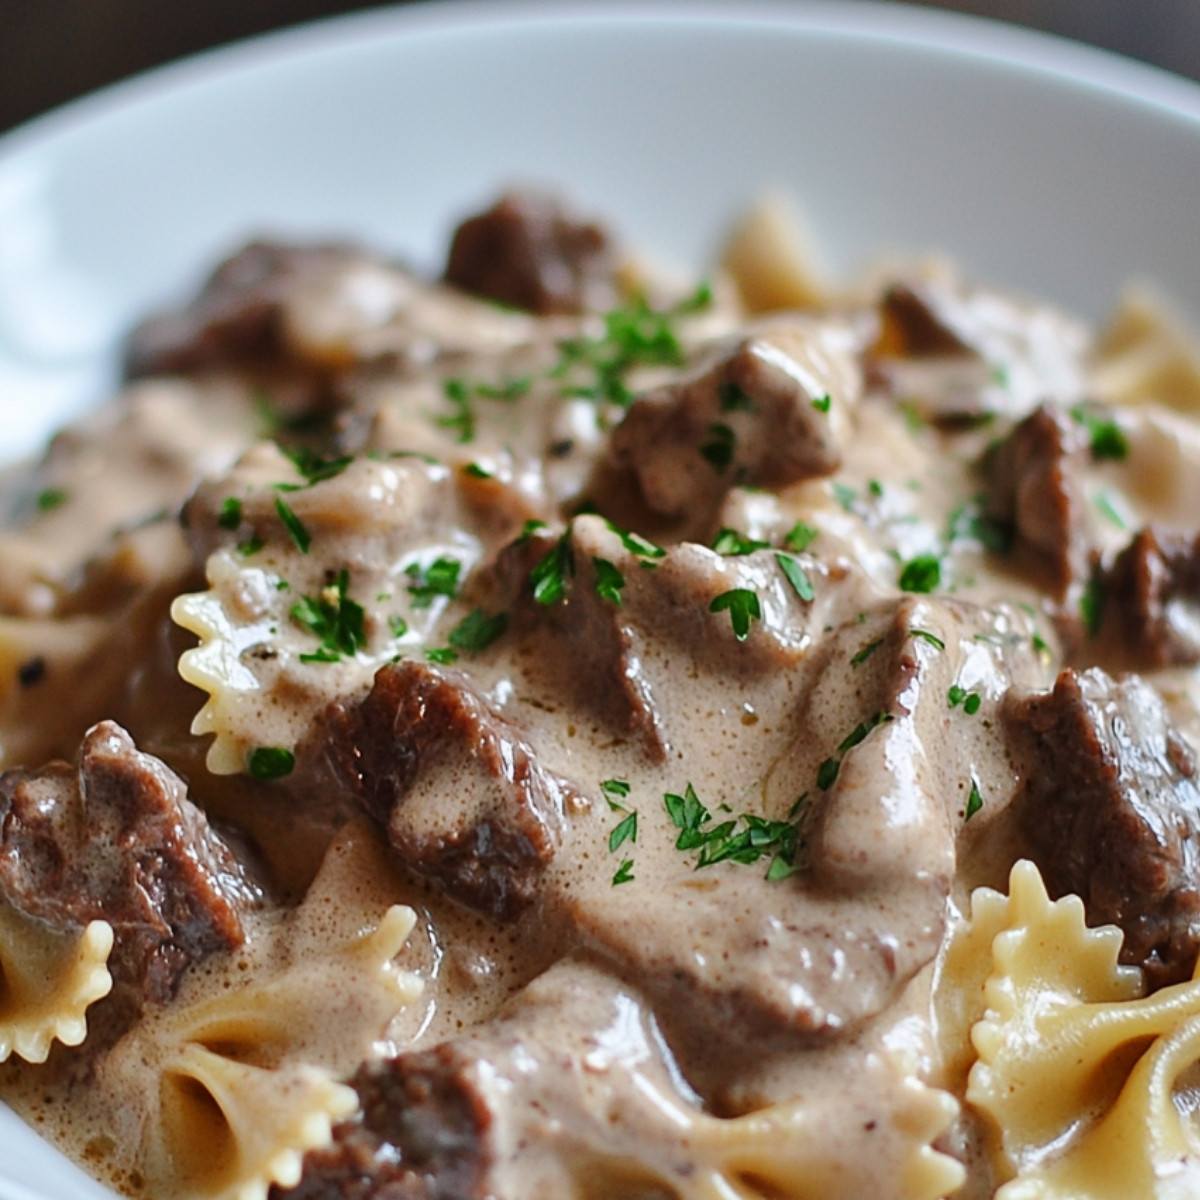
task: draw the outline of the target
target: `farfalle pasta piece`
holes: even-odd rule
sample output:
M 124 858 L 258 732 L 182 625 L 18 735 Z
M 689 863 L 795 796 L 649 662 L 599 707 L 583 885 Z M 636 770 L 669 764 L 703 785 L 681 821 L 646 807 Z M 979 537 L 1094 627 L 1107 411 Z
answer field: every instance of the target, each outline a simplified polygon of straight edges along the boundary
M 1200 1133 L 1181 1117 L 1172 1097 L 1176 1082 L 1200 1057 L 1200 980 L 1176 985 L 1145 996 L 1140 970 L 1117 965 L 1122 936 L 1114 927 L 1087 929 L 1082 902 L 1073 895 L 1051 902 L 1036 867 L 1023 861 L 1013 868 L 1008 901 L 981 889 L 973 899 L 977 928 L 945 960 L 960 981 L 971 973 L 958 970 L 991 933 L 992 971 L 983 989 L 986 1011 L 971 1032 L 979 1058 L 970 1071 L 967 1100 L 993 1120 L 998 1171 L 1009 1180 L 997 1193 L 997 1200 L 1120 1200 L 1132 1196 L 1163 1200 L 1196 1194 Z
M 456 512 L 449 468 L 417 459 L 344 459 L 300 468 L 271 444 L 254 447 L 226 477 L 205 483 L 189 503 L 186 516 L 196 553 L 204 561 L 209 590 L 177 597 L 171 607 L 173 621 L 200 638 L 200 645 L 180 656 L 179 675 L 209 695 L 192 724 L 192 733 L 214 736 L 206 761 L 210 772 L 230 775 L 247 769 L 249 754 L 258 747 L 294 747 L 331 699 L 365 687 L 380 664 L 425 642 L 481 552 L 477 541 L 452 529 Z
M 14 1054 L 30 1063 L 45 1063 L 54 1039 L 68 1046 L 79 1046 L 87 1035 L 86 1009 L 111 991 L 112 979 L 106 965 L 114 940 L 112 925 L 96 919 L 77 934 L 61 934 L 7 906 L 0 908 L 0 1063 Z
M 146 1015 L 99 1064 L 98 1077 L 114 1112 L 143 1112 L 138 1128 L 127 1130 L 125 1139 L 137 1147 L 151 1195 L 212 1200 L 263 1200 L 271 1185 L 294 1186 L 300 1179 L 303 1154 L 330 1143 L 332 1124 L 357 1110 L 357 1093 L 341 1082 L 386 1035 L 396 1017 L 422 994 L 422 980 L 396 963 L 417 921 L 412 908 L 389 905 L 379 919 L 379 894 L 395 887 L 377 840 L 365 824 L 353 824 L 339 834 L 303 903 L 278 926 L 260 934 L 258 954 L 232 956 L 208 969 L 219 976 L 204 980 L 199 999 L 191 1000 L 186 985 L 176 1003 Z M 128 1104 L 131 1091 L 144 1087 L 146 1063 L 155 1063 L 161 1085 L 153 1103 Z M 337 1040 L 327 1037 L 330 1026 L 340 1030 Z
M 861 1176 L 839 1151 L 839 1145 L 828 1138 L 823 1097 L 814 1096 L 765 1108 L 734 1119 L 719 1119 L 704 1115 L 696 1118 L 690 1141 L 696 1168 L 685 1181 L 670 1181 L 679 1200 L 838 1200 L 865 1195 L 876 1176 L 877 1163 L 871 1163 Z M 939 1200 L 960 1187 L 966 1178 L 963 1166 L 931 1145 L 956 1117 L 959 1105 L 948 1093 L 927 1087 L 910 1074 L 901 1084 L 887 1121 L 908 1147 L 896 1170 L 896 1194 L 908 1200 Z
M 160 1084 L 161 1138 L 155 1140 L 146 1157 L 145 1172 L 157 1195 L 232 1200 L 265 1200 L 272 1184 L 290 1188 L 301 1180 L 304 1152 L 331 1144 L 333 1123 L 352 1115 L 358 1107 L 357 1093 L 347 1085 L 336 1082 L 328 1072 L 305 1064 L 288 1064 L 272 1069 L 248 1064 L 196 1043 L 186 1043 L 164 1072 Z

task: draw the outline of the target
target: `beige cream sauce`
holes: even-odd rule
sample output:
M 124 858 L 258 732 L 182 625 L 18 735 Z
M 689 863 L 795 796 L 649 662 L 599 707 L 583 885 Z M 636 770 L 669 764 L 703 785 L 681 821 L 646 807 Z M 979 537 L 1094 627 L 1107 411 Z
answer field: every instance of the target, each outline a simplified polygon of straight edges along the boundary
M 492 651 L 464 665 L 499 709 L 526 728 L 546 765 L 581 788 L 535 911 L 507 929 L 457 908 L 431 886 L 386 863 L 363 828 L 337 844 L 314 890 L 326 915 L 318 919 L 263 913 L 243 953 L 195 969 L 175 1010 L 277 970 L 280 960 L 302 964 L 337 1018 L 314 1024 L 289 1052 L 345 1076 L 364 1055 L 432 1045 L 502 1017 L 526 1038 L 527 1054 L 494 1063 L 495 1086 L 513 1098 L 497 1131 L 501 1194 L 512 1197 L 688 1194 L 687 1170 L 725 1169 L 711 1119 L 799 1103 L 804 1114 L 787 1135 L 831 1195 L 893 1197 L 913 1147 L 910 1076 L 936 1087 L 943 1080 L 928 1004 L 933 959 L 945 914 L 1002 867 L 975 853 L 976 878 L 954 877 L 954 845 L 972 779 L 986 799 L 970 833 L 979 844 L 1016 783 L 993 717 L 1005 685 L 1046 686 L 1055 671 L 1054 639 L 1035 590 L 998 572 L 973 541 L 945 542 L 948 514 L 979 488 L 970 466 L 984 439 L 910 429 L 900 415 L 869 398 L 862 403 L 842 471 L 776 496 L 733 490 L 723 522 L 776 544 L 797 519 L 819 529 L 805 561 L 818 592 L 788 650 L 788 671 L 728 668 L 731 654 L 754 659 L 757 629 L 743 646 L 730 637 L 725 613 L 703 618 L 720 670 L 684 642 L 647 644 L 642 668 L 660 706 L 669 747 L 661 765 L 572 709 L 532 655 Z M 447 414 L 438 388 L 413 372 L 413 360 L 438 362 L 430 331 L 453 327 L 455 372 L 496 380 L 553 363 L 553 340 L 569 331 L 428 293 L 371 266 L 298 301 L 291 317 L 299 345 L 324 362 L 400 345 L 409 359 L 403 378 L 365 377 L 342 435 L 349 450 L 423 450 L 458 470 L 482 462 L 500 481 L 459 481 L 463 494 L 499 507 L 475 538 L 491 553 L 531 515 L 555 521 L 559 504 L 576 494 L 602 438 L 590 405 L 551 403 L 552 383 L 512 406 L 481 402 L 476 442 L 457 446 L 435 420 Z M 187 408 L 213 403 L 203 388 L 179 417 L 188 451 L 182 470 L 141 505 L 142 484 L 162 479 L 160 447 L 137 423 L 138 398 L 120 400 L 122 458 L 92 457 L 86 492 L 62 466 L 67 502 L 5 537 L 26 548 L 4 620 L 31 621 L 53 606 L 42 598 L 121 525 L 181 500 L 194 477 L 225 469 L 232 456 L 224 425 Z M 895 717 L 844 756 L 841 776 L 806 830 L 817 872 L 766 884 L 763 863 L 695 869 L 695 855 L 678 852 L 662 796 L 691 784 L 707 806 L 783 819 L 848 732 L 883 706 Z M 6 1069 L 6 1095 L 70 1154 L 132 1194 L 138 1192 L 138 1150 L 163 1061 L 147 1051 L 142 1070 L 100 1070 L 101 1086 L 65 1090 L 39 1069 Z M 326 952 L 332 933 L 371 925 L 390 902 L 412 905 L 419 921 L 398 963 L 424 981 L 422 995 L 385 1023 L 372 1005 L 357 1005 Z M 127 719 L 146 747 L 187 771 L 195 794 L 225 816 L 241 810 L 255 789 L 204 773 L 194 738 L 135 705 Z M 311 875 L 336 819 L 296 820 L 293 799 L 263 801 L 250 825 L 280 874 Z M 896 634 L 899 560 L 944 551 L 943 595 L 915 600 L 902 619 L 945 645 Z M 329 698 L 369 687 L 370 670 L 337 665 L 289 718 L 301 731 Z M 854 945 L 878 962 L 877 933 L 913 964 L 912 979 L 887 979 L 855 966 Z M 430 625 L 403 652 L 438 644 L 467 608 L 434 606 Z M 670 990 L 676 966 L 708 997 L 726 996 L 731 1014 L 723 1031 L 704 997 Z M 785 960 L 769 948 L 806 922 L 826 935 Z M 970 718 L 941 701 L 952 683 L 983 694 L 979 714 Z M 609 832 L 628 810 L 639 815 L 637 840 L 609 853 Z M 624 813 L 610 810 L 599 783 L 618 777 L 631 785 Z M 732 326 L 736 315 L 724 307 L 689 331 L 692 340 Z M 774 1015 L 760 1019 L 744 1006 L 738 969 Z M 976 1155 L 977 1131 L 960 1125 L 946 1137 L 961 1155 Z M 580 526 L 618 563 L 623 549 L 603 528 Z M 986 1161 L 972 1159 L 972 1188 L 981 1196 L 992 1188 Z M 26 654 L 68 627 L 60 621 L 26 636 Z M 570 435 L 576 446 L 566 460 L 545 456 L 545 447 Z M 917 666 L 898 694 L 892 684 L 903 653 Z M 501 364 L 472 350 L 471 319 Z M 623 858 L 633 859 L 632 881 L 614 887 L 611 878 Z M 777 1133 L 754 1150 L 765 1159 L 781 1153 Z M 850 660 L 878 638 L 887 643 L 856 667 Z M 332 533 L 320 547 L 332 562 L 344 557 Z M 69 720 L 54 744 L 68 745 L 81 732 Z M 458 780 L 452 769 L 436 781 L 451 796 Z M 1184 459 L 1200 462 L 1190 428 Z M 1032 650 L 1035 631 L 1051 645 L 1048 654 Z M 53 454 L 42 476 L 60 480 Z M 168 629 L 161 603 L 151 620 Z

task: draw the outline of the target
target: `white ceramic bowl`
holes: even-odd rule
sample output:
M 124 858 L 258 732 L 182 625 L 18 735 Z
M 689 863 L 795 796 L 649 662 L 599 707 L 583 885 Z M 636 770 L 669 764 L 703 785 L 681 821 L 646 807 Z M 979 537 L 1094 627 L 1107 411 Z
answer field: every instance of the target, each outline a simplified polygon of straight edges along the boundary
M 459 1 L 336 20 L 225 50 L 144 77 L 41 119 L 0 140 L 0 409 L 7 452 L 27 452 L 59 419 L 109 386 L 120 334 L 146 307 L 186 292 L 216 257 L 253 231 L 357 235 L 434 267 L 455 218 L 513 179 L 559 184 L 587 210 L 604 216 L 633 243 L 701 267 L 734 213 L 763 186 L 781 187 L 798 197 L 833 270 L 847 272 L 880 250 L 946 249 L 981 276 L 1053 298 L 1090 316 L 1100 315 L 1127 276 L 1150 276 L 1192 311 L 1200 311 L 1200 88 L 1096 51 L 970 19 L 848 0 L 844 3 L 515 4 Z M 70 1200 L 108 1195 L 54 1156 L 8 1112 L 0 1111 L 0 1198 Z

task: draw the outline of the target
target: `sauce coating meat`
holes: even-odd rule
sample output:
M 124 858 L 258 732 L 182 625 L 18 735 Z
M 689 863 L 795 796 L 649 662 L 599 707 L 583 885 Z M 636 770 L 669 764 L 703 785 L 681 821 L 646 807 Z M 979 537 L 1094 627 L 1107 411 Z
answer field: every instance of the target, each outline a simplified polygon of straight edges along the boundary
M 624 258 L 613 234 L 541 193 L 511 192 L 458 226 L 437 282 L 354 246 L 253 243 L 220 265 L 190 304 L 146 321 L 129 339 L 126 389 L 10 481 L 14 515 L 0 541 L 0 997 L 0 1049 L 25 1007 L 52 1006 L 111 931 L 108 995 L 86 992 L 87 1038 L 62 1034 L 45 1062 L 4 1062 L 3 1094 L 98 1175 L 131 1197 L 329 1200 L 985 1199 L 1069 1160 L 1101 1124 L 1125 1070 L 1175 1008 L 1200 1013 L 1200 784 L 1197 779 L 1200 425 L 1105 386 L 1104 358 L 1086 327 L 1054 310 L 919 263 L 802 312 L 747 312 L 734 277 L 683 288 Z M 987 1089 L 1008 1062 L 1000 1026 L 1055 1007 L 1021 998 L 1076 962 L 1095 965 L 1101 943 L 1114 949 L 1101 1004 L 1131 1003 L 1128 1041 L 1054 1135 L 1018 1154 Z M 1116 925 L 1019 974 L 1008 946 L 1032 929 L 1025 858 L 1056 924 Z M 54 987 L 25 985 L 30 945 Z M 1175 1169 L 1191 1180 L 1200 1149 L 1187 1141 Z M 1080 984 L 1058 1006 L 1091 1003 Z

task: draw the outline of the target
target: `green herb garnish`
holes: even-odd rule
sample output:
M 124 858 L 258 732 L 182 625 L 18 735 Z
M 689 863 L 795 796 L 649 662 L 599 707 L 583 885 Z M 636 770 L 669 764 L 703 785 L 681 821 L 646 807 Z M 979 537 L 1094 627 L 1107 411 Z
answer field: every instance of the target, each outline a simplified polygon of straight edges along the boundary
M 719 472 L 727 470 L 733 461 L 737 437 L 731 427 L 723 423 L 711 423 L 707 429 L 709 440 L 700 446 L 699 452 L 704 459 Z
M 312 538 L 310 533 L 302 522 L 280 496 L 275 496 L 275 509 L 282 523 L 299 551 L 303 554 L 307 554 L 311 546 Z
M 637 833 L 638 815 L 637 811 L 631 811 L 618 823 L 610 833 L 608 843 L 609 852 L 614 852 L 627 841 L 636 843 Z
M 983 800 L 978 782 L 973 777 L 965 811 L 964 820 L 968 820 L 981 810 L 983 804 Z
M 732 627 L 738 641 L 747 639 L 751 620 L 761 619 L 761 609 L 758 596 L 754 591 L 744 588 L 736 588 L 719 594 L 710 602 L 709 611 L 713 613 L 729 611 Z
M 926 554 L 917 556 L 907 562 L 903 567 L 899 577 L 899 588 L 908 592 L 926 594 L 935 591 L 941 581 L 941 566 L 937 555 Z
M 489 616 L 478 606 L 453 628 L 448 635 L 450 645 L 460 650 L 479 651 L 490 645 L 505 632 L 508 622 L 508 614 L 503 611 Z
M 880 637 L 866 644 L 850 659 L 850 666 L 858 666 L 869 658 L 885 641 L 885 637 Z
M 813 526 L 799 520 L 783 539 L 786 548 L 796 553 L 804 552 L 817 536 L 819 531 Z
M 217 518 L 217 524 L 222 528 L 229 531 L 236 531 L 242 522 L 243 514 L 243 506 L 241 500 L 235 497 L 226 497 L 222 503 Z
M 621 591 L 624 587 L 626 582 L 623 573 L 610 561 L 595 555 L 592 560 L 596 575 L 595 584 L 596 593 L 602 598 L 610 601 L 618 606 L 622 604 Z
M 634 863 L 632 859 L 625 859 L 621 863 L 618 869 L 614 874 L 611 881 L 613 886 L 629 882 L 634 880 L 633 871 Z
M 831 397 L 828 393 L 823 396 L 810 401 L 812 408 L 822 413 L 829 413 L 831 406 Z
M 288 776 L 295 768 L 295 757 L 292 751 L 283 747 L 258 747 L 249 751 L 247 758 L 247 769 L 252 778 L 259 781 L 269 781 Z
M 419 609 L 428 608 L 436 596 L 453 598 L 457 593 L 462 564 L 458 560 L 446 557 L 439 557 L 425 569 L 417 563 L 412 563 L 404 569 L 409 578 L 408 591 L 412 598 L 413 607 Z
M 334 581 L 315 597 L 302 596 L 291 608 L 290 615 L 295 622 L 320 640 L 319 651 L 299 655 L 300 660 L 307 662 L 337 662 L 344 656 L 352 656 L 366 644 L 364 607 L 348 597 L 348 571 L 344 569 L 339 572 Z
M 723 527 L 716 536 L 712 544 L 712 548 L 716 553 L 726 556 L 743 556 L 769 547 L 769 542 L 748 538 L 732 528 Z
M 548 606 L 561 600 L 565 594 L 568 580 L 574 573 L 574 555 L 570 540 L 572 529 L 568 526 L 550 549 L 531 570 L 530 579 L 534 600 L 540 604 Z
M 785 577 L 801 600 L 809 603 L 814 599 L 815 593 L 813 586 L 806 572 L 798 560 L 787 554 L 780 552 L 775 552 L 775 559 Z

